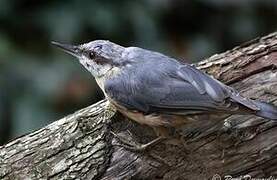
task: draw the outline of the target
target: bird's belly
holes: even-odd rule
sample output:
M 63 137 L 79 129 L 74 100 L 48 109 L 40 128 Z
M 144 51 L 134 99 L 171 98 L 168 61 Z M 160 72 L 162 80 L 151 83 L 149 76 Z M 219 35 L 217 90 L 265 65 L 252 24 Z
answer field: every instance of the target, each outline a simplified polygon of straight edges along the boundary
M 122 114 L 135 121 L 141 124 L 144 124 L 150 126 L 167 126 L 170 124 L 166 122 L 158 115 L 144 115 L 144 114 L 139 112 L 119 110 Z
M 125 116 L 141 124 L 142 124 L 154 127 L 162 126 L 169 127 L 176 127 L 180 125 L 182 125 L 191 121 L 183 116 L 178 115 L 160 114 L 150 114 L 146 115 L 143 113 L 138 111 L 130 110 L 120 105 L 111 99 L 107 96 L 107 98 L 111 104 L 115 106 L 117 110 Z
M 161 126 L 170 127 L 174 127 L 187 123 L 187 119 L 182 116 L 174 115 L 156 114 L 152 114 L 146 115 L 141 112 L 135 111 L 131 111 L 115 103 L 111 103 L 114 104 L 118 111 L 122 113 L 125 116 L 141 124 L 142 124 L 154 127 Z

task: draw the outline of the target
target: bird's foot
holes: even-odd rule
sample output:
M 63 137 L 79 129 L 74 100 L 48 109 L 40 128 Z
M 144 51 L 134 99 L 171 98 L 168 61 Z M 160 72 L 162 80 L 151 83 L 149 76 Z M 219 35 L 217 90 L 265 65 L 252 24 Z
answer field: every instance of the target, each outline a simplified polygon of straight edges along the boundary
M 166 139 L 165 137 L 159 137 L 149 142 L 150 143 L 142 144 L 138 143 L 127 138 L 117 134 L 113 132 L 111 132 L 120 142 L 120 144 L 117 144 L 115 145 L 123 147 L 131 151 L 140 152 L 144 152 L 151 147 L 155 146 L 156 145 Z

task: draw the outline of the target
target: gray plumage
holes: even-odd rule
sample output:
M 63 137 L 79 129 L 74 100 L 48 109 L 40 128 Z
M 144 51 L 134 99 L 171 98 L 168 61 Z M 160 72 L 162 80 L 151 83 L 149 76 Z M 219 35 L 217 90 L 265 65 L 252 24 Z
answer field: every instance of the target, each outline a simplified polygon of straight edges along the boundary
M 130 111 L 142 112 L 145 115 L 155 114 L 178 115 L 185 115 L 210 113 L 249 114 L 253 114 L 270 119 L 277 120 L 277 109 L 275 106 L 265 103 L 248 99 L 241 96 L 238 92 L 218 81 L 191 65 L 183 63 L 159 53 L 146 50 L 134 47 L 125 48 L 116 44 L 106 41 L 94 41 L 87 44 L 78 46 L 74 46 L 74 48 L 78 47 L 82 54 L 78 57 L 80 61 L 96 78 L 96 80 L 101 80 L 100 86 L 110 100 Z M 87 56 L 90 52 L 94 53 L 93 57 Z
M 125 57 L 132 61 L 131 65 L 125 69 L 122 73 L 115 77 L 110 79 L 105 82 L 105 92 L 113 99 L 121 105 L 131 110 L 138 110 L 146 114 L 157 113 L 172 114 L 185 115 L 203 113 L 221 112 L 233 114 L 236 113 L 252 113 L 259 111 L 261 104 L 242 97 L 236 91 L 207 75 L 193 66 L 188 64 L 183 63 L 158 53 L 153 53 L 153 52 L 138 48 L 131 48 L 129 53 L 131 58 Z

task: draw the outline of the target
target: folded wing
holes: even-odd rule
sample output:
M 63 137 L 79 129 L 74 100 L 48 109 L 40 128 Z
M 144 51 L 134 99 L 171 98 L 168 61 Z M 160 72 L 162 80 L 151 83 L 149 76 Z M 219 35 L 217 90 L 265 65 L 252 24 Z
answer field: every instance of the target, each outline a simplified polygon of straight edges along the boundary
M 149 64 L 144 67 L 132 67 L 135 69 L 130 69 L 125 73 L 123 73 L 117 77 L 106 81 L 105 88 L 106 94 L 114 101 L 128 109 L 142 112 L 146 114 L 154 113 L 177 114 L 185 115 L 190 114 L 220 111 L 230 111 L 230 108 L 237 109 L 236 105 L 229 99 L 232 94 L 232 90 L 223 84 L 190 65 L 175 62 L 173 63 L 157 65 L 155 69 L 150 69 Z

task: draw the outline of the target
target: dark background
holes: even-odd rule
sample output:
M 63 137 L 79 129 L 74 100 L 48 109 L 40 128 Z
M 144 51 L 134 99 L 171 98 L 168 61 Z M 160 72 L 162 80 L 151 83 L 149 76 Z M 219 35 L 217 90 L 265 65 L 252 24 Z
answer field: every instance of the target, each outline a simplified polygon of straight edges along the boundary
M 0 145 L 15 137 L 42 127 L 70 113 L 94 103 L 103 98 L 91 75 L 73 58 L 67 55 L 50 45 L 50 40 L 76 44 L 98 39 L 106 39 L 125 46 L 138 46 L 149 49 L 162 52 L 180 59 L 190 59 L 185 61 L 192 63 L 199 61 L 213 54 L 222 52 L 251 39 L 275 31 L 277 27 L 277 0 L 192 0 L 188 1 L 182 0 L 112 0 L 108 1 L 104 0 L 99 1 L 87 0 L 58 0 L 54 1 L 32 0 L 0 0 Z

